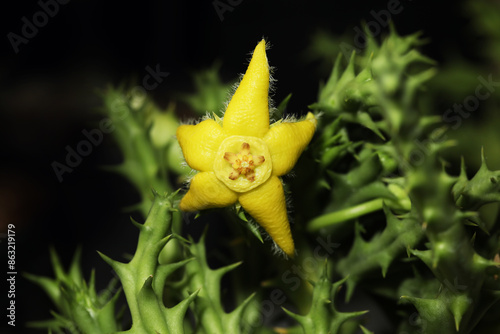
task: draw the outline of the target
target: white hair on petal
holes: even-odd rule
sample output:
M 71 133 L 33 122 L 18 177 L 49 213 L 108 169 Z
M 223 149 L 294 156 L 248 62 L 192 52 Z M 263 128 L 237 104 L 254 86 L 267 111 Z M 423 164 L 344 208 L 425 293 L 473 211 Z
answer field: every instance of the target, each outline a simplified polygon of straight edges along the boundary
M 294 170 L 292 170 L 286 174 L 286 178 L 288 178 L 292 179 L 296 177 L 296 174 Z
M 212 115 L 214 114 L 208 111 L 206 111 L 206 112 L 201 118 L 201 122 L 207 120 L 215 120 L 214 116 Z
M 282 119 L 282 123 L 294 123 L 300 120 L 301 119 L 299 119 L 294 115 L 288 114 L 290 115 L 288 115 L 284 118 Z
M 186 175 L 184 180 L 183 181 L 183 187 L 186 189 L 188 189 L 190 184 L 195 175 L 198 174 L 198 171 L 191 169 L 188 175 Z M 185 166 L 189 167 L 186 162 L 185 165 Z
M 222 112 L 221 110 L 221 119 L 223 118 L 228 106 L 234 95 L 242 80 L 244 76 L 244 74 L 239 74 L 239 76 L 238 81 L 232 84 L 230 89 L 228 90 L 226 102 L 225 100 L 224 105 Z
M 189 119 L 181 120 L 179 125 L 181 126 L 182 125 L 195 125 L 199 123 L 199 119 L 193 118 L 187 118 Z
M 265 42 L 265 47 L 266 51 L 272 48 L 273 46 L 271 42 L 265 37 L 262 37 L 262 39 L 264 39 L 266 43 Z
M 273 97 L 276 92 L 276 84 L 277 80 L 273 76 L 273 72 L 275 71 L 275 67 L 269 66 L 269 74 L 270 72 L 269 79 L 269 85 L 268 100 L 268 104 L 270 116 L 271 119 L 273 115 L 277 110 Z
M 317 120 L 321 119 L 323 117 L 324 113 L 325 112 L 321 111 L 316 114 L 314 114 L 314 115 L 316 119 Z

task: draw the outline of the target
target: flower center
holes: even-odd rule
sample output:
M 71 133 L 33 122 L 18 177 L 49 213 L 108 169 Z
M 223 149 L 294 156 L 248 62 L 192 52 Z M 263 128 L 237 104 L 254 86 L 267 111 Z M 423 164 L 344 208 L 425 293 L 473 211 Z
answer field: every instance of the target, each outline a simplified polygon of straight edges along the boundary
M 230 180 L 235 180 L 241 175 L 245 176 L 248 181 L 255 182 L 255 168 L 261 165 L 265 160 L 265 156 L 258 156 L 254 157 L 250 152 L 250 146 L 248 143 L 244 142 L 241 147 L 241 151 L 237 154 L 230 152 L 225 152 L 224 159 L 231 164 L 233 170 L 228 176 Z
M 272 170 L 272 164 L 268 148 L 264 141 L 256 137 L 244 136 L 231 136 L 222 141 L 218 151 L 217 156 L 214 162 L 214 172 L 217 177 L 231 189 L 238 192 L 244 192 L 252 189 L 258 186 L 264 182 L 270 177 Z

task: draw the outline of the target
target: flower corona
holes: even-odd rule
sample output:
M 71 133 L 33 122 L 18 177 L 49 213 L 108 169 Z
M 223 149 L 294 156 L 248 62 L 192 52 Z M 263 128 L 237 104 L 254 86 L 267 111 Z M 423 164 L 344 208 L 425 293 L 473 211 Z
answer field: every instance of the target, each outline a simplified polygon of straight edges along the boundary
M 251 181 L 251 182 L 255 181 L 255 168 L 261 165 L 265 160 L 265 156 L 257 156 L 254 158 L 250 152 L 250 146 L 248 143 L 244 142 L 239 153 L 226 152 L 224 155 L 224 159 L 230 163 L 234 170 L 229 174 L 229 179 L 235 180 L 241 175 L 245 176 L 247 180 Z

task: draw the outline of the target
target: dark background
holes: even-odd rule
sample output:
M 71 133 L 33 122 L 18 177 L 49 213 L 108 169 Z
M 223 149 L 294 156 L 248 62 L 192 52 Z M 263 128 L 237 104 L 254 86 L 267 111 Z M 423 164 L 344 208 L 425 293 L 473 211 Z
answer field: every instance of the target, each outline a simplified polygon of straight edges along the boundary
M 232 80 L 244 70 L 250 52 L 261 38 L 265 37 L 273 46 L 267 53 L 277 81 L 275 100 L 279 101 L 292 92 L 289 112 L 302 113 L 315 100 L 319 81 L 329 74 L 318 72 L 318 62 L 305 62 L 304 53 L 310 42 L 312 34 L 321 29 L 337 34 L 352 33 L 353 26 L 361 26 L 361 20 L 373 20 L 369 11 L 386 9 L 388 1 L 242 1 L 230 11 L 225 12 L 221 21 L 211 1 L 73 1 L 59 6 L 59 12 L 15 53 L 7 37 L 8 32 L 21 33 L 23 15 L 29 19 L 42 8 L 34 1 L 11 1 L 4 4 L 0 16 L 0 158 L 0 233 L 4 233 L 8 223 L 15 224 L 17 253 L 16 264 L 18 273 L 16 287 L 16 333 L 32 333 L 22 325 L 28 320 L 41 320 L 49 317 L 50 303 L 42 291 L 20 275 L 25 272 L 50 276 L 49 245 L 54 245 L 66 266 L 78 244 L 83 246 L 83 270 L 88 275 L 92 267 L 97 267 L 98 284 L 102 288 L 112 276 L 111 271 L 96 254 L 96 249 L 116 259 L 134 250 L 137 234 L 122 209 L 139 199 L 132 187 L 122 178 L 102 170 L 101 166 L 119 162 L 120 157 L 110 135 L 70 174 L 65 174 L 62 184 L 58 181 L 51 167 L 52 161 L 64 161 L 66 145 L 75 146 L 82 138 L 82 130 L 91 129 L 100 118 L 96 112 L 101 105 L 97 91 L 109 84 L 130 83 L 139 85 L 147 67 L 157 65 L 171 74 L 151 94 L 160 106 L 165 107 L 169 101 L 174 101 L 176 92 L 189 92 L 193 90 L 191 72 L 211 66 L 217 60 L 221 60 L 221 75 L 224 80 Z M 476 62 L 475 40 L 470 38 L 469 21 L 458 0 L 451 7 L 423 1 L 402 0 L 403 11 L 391 18 L 399 33 L 406 34 L 420 31 L 431 40 L 423 49 L 423 53 L 441 62 L 451 52 Z M 1 333 L 8 333 L 11 329 L 6 329 L 6 317 L 1 315 Z M 2 246 L 2 268 L 6 272 L 6 252 Z M 187 107 L 180 103 L 178 108 L 181 113 Z M 5 301 L 6 291 L 0 293 Z

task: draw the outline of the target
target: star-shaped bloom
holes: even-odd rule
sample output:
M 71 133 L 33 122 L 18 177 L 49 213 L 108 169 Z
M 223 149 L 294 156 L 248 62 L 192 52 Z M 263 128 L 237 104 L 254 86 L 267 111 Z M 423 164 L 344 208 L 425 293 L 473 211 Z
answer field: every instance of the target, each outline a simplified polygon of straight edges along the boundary
M 189 190 L 180 202 L 180 209 L 184 211 L 195 211 L 229 206 L 237 202 L 262 226 L 280 248 L 289 256 L 293 257 L 295 250 L 287 216 L 286 201 L 280 176 L 288 173 L 310 141 L 316 128 L 316 119 L 310 112 L 304 120 L 297 122 L 279 121 L 270 125 L 268 100 L 270 75 L 264 39 L 256 47 L 247 70 L 237 89 L 228 105 L 223 118 L 207 119 L 195 125 L 181 125 L 177 131 L 177 137 L 188 165 L 198 171 L 191 181 Z

